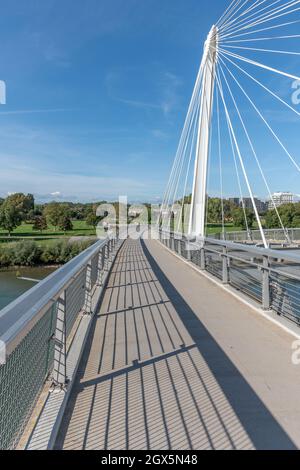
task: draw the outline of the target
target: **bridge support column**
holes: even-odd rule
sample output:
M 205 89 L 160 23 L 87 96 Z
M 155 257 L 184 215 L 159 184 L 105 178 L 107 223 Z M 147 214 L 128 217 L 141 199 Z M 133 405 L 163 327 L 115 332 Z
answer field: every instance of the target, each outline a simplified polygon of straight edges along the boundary
M 264 256 L 263 259 L 262 280 L 262 306 L 264 310 L 269 310 L 270 308 L 270 287 L 269 266 L 269 261 L 268 256 Z
M 67 377 L 66 358 L 67 360 L 66 341 L 66 291 L 64 290 L 59 298 L 56 303 L 57 307 L 57 313 L 55 335 L 54 339 L 55 343 L 54 350 L 54 364 L 52 377 L 53 389 L 64 389 L 66 386 L 68 381 Z
M 222 280 L 223 284 L 228 284 L 229 280 L 228 260 L 228 259 L 226 247 L 223 247 L 222 260 Z

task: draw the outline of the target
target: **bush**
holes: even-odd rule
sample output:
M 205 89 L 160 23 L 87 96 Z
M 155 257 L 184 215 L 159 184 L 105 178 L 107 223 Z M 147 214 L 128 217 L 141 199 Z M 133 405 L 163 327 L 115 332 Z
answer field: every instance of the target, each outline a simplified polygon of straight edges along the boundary
M 91 240 L 76 242 L 75 241 L 71 242 L 64 240 L 59 240 L 52 244 L 40 247 L 35 241 L 24 240 L 19 242 L 10 244 L 10 246 L 0 247 L 0 267 L 17 266 L 32 266 L 40 264 L 64 264 L 69 261 L 91 245 L 93 243 Z
M 39 263 L 40 259 L 41 251 L 40 247 L 33 241 L 28 240 L 24 240 L 15 244 L 12 249 L 12 260 L 14 265 L 31 266 L 35 265 L 35 264 Z

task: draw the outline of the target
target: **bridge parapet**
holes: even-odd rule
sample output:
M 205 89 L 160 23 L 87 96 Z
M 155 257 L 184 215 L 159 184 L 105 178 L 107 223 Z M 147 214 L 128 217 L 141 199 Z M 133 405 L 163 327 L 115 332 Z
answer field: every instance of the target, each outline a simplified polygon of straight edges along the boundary
M 282 229 L 264 229 L 265 238 L 269 242 L 280 243 L 287 244 L 287 236 L 292 244 L 300 245 L 300 228 L 288 228 L 284 230 Z M 256 242 L 261 243 L 262 239 L 261 234 L 259 230 L 252 230 L 248 232 L 244 230 L 245 231 L 241 231 L 225 232 L 224 234 L 218 233 L 214 235 L 210 235 L 211 238 L 220 239 L 224 236 L 226 241 L 244 242 Z
M 160 240 L 163 244 L 176 253 L 223 283 L 228 285 L 258 302 L 264 310 L 272 310 L 300 326 L 300 256 L 289 250 L 285 251 L 261 248 L 256 246 L 209 238 L 191 238 L 178 233 L 160 230 Z
M 122 242 L 117 238 L 107 238 L 97 242 L 9 305 L 0 312 L 0 339 L 5 346 L 6 355 L 4 364 L 0 364 L 0 449 L 16 448 L 25 429 L 44 388 L 52 390 L 52 398 L 45 399 L 52 411 L 51 416 L 47 414 L 48 430 L 45 434 L 45 445 L 46 449 L 53 430 L 52 427 L 57 425 L 57 418 L 78 364 L 91 320 L 116 254 Z

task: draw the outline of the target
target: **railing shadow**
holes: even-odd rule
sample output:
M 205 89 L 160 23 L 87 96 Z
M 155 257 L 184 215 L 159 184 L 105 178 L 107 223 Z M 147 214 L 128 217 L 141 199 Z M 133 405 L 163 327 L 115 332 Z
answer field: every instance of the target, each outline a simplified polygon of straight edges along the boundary
M 120 251 L 110 278 L 101 312 L 94 320 L 87 344 L 55 448 L 78 449 L 192 449 L 296 449 L 293 443 L 184 299 L 167 278 L 151 254 L 144 241 L 135 241 L 128 240 Z
M 295 445 L 263 403 L 253 389 L 241 374 L 232 362 L 220 347 L 200 320 L 162 271 L 145 244 L 144 239 L 141 242 L 146 257 L 152 269 L 167 295 L 171 299 L 174 306 L 184 325 L 191 335 L 203 357 L 206 361 L 210 369 L 256 449 L 296 449 Z

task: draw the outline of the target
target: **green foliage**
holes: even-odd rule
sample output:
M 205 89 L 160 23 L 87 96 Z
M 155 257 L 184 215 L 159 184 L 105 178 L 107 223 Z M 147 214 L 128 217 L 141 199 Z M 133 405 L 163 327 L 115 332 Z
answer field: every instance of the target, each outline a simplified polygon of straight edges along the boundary
M 45 217 L 46 216 L 41 215 L 40 216 L 36 216 L 34 219 L 33 229 L 42 232 L 42 231 L 47 229 L 48 228 L 47 221 Z
M 46 217 L 47 222 L 55 227 L 55 231 L 58 228 L 60 219 L 65 215 L 65 211 L 66 207 L 64 205 L 60 204 L 57 202 L 50 202 L 52 203 L 46 205 L 43 213 L 44 217 Z
M 10 204 L 15 207 L 15 208 L 19 213 L 22 219 L 22 220 L 26 220 L 27 217 L 30 212 L 34 210 L 34 197 L 31 193 L 26 195 L 22 193 L 14 193 L 6 198 L 5 203 Z
M 242 208 L 238 208 L 234 209 L 232 214 L 234 226 L 240 227 L 245 230 L 247 228 L 245 219 L 245 215 L 246 214 L 247 224 L 248 222 L 248 227 L 250 230 L 253 226 L 254 221 L 255 217 L 254 213 L 248 209 L 245 209 L 245 214 L 244 213 L 243 209 Z
M 41 253 L 41 249 L 39 247 L 34 241 L 27 240 L 23 240 L 14 245 L 11 249 L 12 259 L 13 264 L 16 265 L 29 266 L 33 266 L 39 262 Z
M 232 215 L 235 208 L 229 200 L 224 199 L 223 201 L 219 198 L 208 198 L 207 209 L 207 223 L 222 223 L 222 210 L 224 215 L 224 221 L 232 221 Z
M 63 231 L 64 232 L 73 230 L 73 225 L 71 219 L 68 214 L 64 214 L 59 218 L 58 225 L 59 229 Z
M 9 234 L 18 226 L 21 225 L 22 220 L 22 216 L 20 210 L 13 204 L 9 198 L 7 198 L 0 207 L 0 227 L 1 227 L 5 230 L 7 230 Z
M 40 246 L 37 242 L 28 240 L 23 240 L 16 243 L 12 243 L 8 246 L 2 247 L 0 245 L 0 267 L 17 266 L 30 266 L 46 264 L 46 265 L 53 264 L 63 264 L 69 261 L 80 253 L 93 243 L 91 240 L 76 242 L 72 242 L 64 240 L 60 241 L 59 240 L 52 244 Z
M 277 210 L 283 223 L 284 227 L 291 228 L 296 228 L 300 227 L 300 203 L 293 204 L 289 203 L 291 204 L 286 204 L 278 207 Z M 281 227 L 277 214 L 275 209 L 268 211 L 265 216 L 265 224 L 266 228 L 277 228 Z

